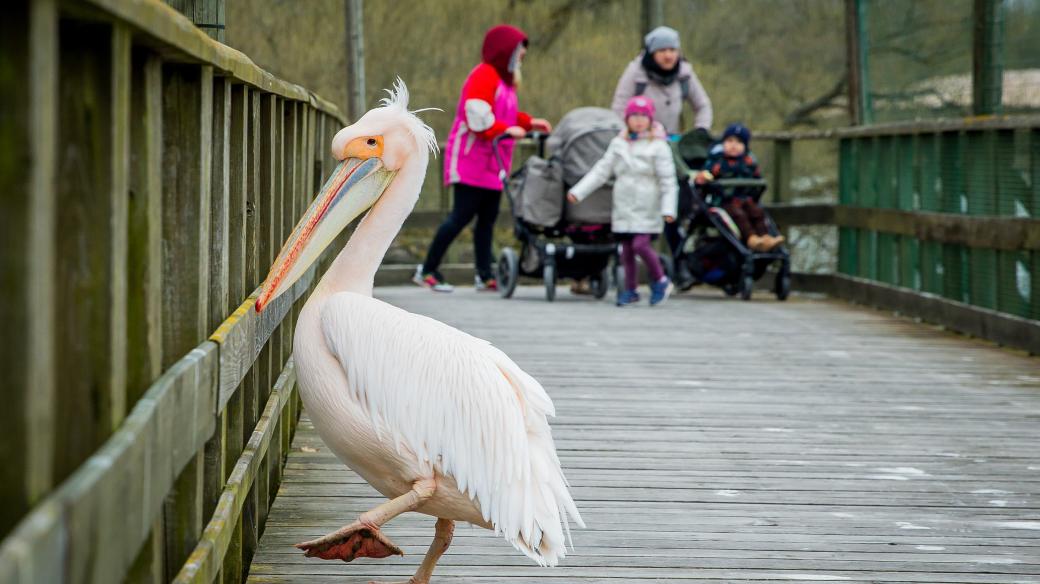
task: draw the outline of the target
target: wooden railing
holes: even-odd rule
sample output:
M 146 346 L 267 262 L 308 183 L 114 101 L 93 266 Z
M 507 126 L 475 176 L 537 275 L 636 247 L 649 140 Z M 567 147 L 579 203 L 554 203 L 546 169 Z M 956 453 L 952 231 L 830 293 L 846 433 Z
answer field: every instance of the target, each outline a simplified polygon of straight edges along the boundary
M 839 141 L 839 204 L 774 205 L 772 215 L 784 226 L 812 224 L 837 226 L 839 230 L 838 272 L 829 280 L 829 290 L 841 296 L 894 309 L 963 332 L 1040 354 L 1040 116 L 974 118 L 879 125 L 808 133 L 766 135 L 777 140 L 829 139 Z
M 0 75 L 0 188 L 4 203 L 0 229 L 4 388 L 0 424 L 4 431 L 0 485 L 0 582 L 140 582 L 241 580 L 266 519 L 299 411 L 290 352 L 295 316 L 316 275 L 313 271 L 259 317 L 252 308 L 256 286 L 332 163 L 326 146 L 345 120 L 336 108 L 300 87 L 273 77 L 240 53 L 208 38 L 175 10 L 157 0 L 18 0 L 6 6 L 0 29 L 3 71 Z

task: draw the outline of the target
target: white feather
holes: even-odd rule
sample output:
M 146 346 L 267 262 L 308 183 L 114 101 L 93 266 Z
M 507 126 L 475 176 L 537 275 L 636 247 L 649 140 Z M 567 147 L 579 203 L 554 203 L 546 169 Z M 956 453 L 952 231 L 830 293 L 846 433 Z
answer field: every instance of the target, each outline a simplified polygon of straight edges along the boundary
M 459 489 L 478 505 L 484 519 L 523 553 L 543 565 L 555 565 L 565 554 L 569 534 L 568 517 L 584 528 L 562 472 L 546 417 L 554 414 L 553 404 L 541 385 L 493 345 L 432 319 L 413 314 L 367 296 L 346 292 L 330 295 L 320 310 L 321 327 L 328 348 L 343 368 L 349 391 L 366 411 L 381 439 L 391 441 L 393 450 L 413 453 L 419 464 L 434 472 L 453 477 Z

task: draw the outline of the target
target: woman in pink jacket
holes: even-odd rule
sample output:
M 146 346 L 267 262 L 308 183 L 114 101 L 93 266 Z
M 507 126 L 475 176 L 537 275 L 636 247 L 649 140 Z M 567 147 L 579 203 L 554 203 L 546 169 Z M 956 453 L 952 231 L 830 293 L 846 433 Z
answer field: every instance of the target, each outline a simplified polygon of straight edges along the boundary
M 515 139 L 523 138 L 529 130 L 551 131 L 551 125 L 545 119 L 533 119 L 518 108 L 516 89 L 520 75 L 520 65 L 525 54 L 528 42 L 526 35 L 519 29 L 505 24 L 488 29 L 483 42 L 482 62 L 471 71 L 463 85 L 455 118 L 446 143 L 444 155 L 444 182 L 453 187 L 453 209 L 439 228 L 430 246 L 424 263 L 417 267 L 413 280 L 419 285 L 441 292 L 453 291 L 438 271 L 444 254 L 453 240 L 475 217 L 474 242 L 476 269 L 475 283 L 478 290 L 497 290 L 497 285 L 492 272 L 492 237 L 503 187 L 491 140 L 505 133 Z M 499 144 L 503 160 L 510 164 L 514 142 L 507 140 Z

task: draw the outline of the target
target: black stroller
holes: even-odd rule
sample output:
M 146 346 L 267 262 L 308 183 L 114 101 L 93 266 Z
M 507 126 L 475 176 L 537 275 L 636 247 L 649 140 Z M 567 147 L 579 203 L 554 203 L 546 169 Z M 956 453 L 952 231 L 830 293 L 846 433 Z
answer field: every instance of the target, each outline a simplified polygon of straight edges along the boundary
M 673 259 L 677 273 L 686 272 L 693 278 L 684 288 L 703 283 L 719 287 L 729 296 L 740 295 L 745 301 L 751 298 L 755 281 L 761 278 L 772 264 L 779 263 L 773 285 L 773 291 L 779 300 L 786 300 L 790 292 L 790 253 L 783 244 L 768 252 L 753 251 L 746 246 L 737 225 L 722 207 L 716 191 L 728 192 L 732 189 L 744 188 L 758 203 L 768 184 L 762 179 L 720 179 L 710 183 L 719 189 L 705 189 L 693 183 L 695 173 L 691 168 L 702 168 L 711 144 L 711 137 L 704 132 L 686 134 L 675 149 L 677 169 L 680 174 L 688 177 L 692 191 L 692 210 L 681 219 L 679 252 Z M 769 214 L 765 213 L 766 224 L 770 235 L 779 235 L 779 230 Z
M 610 228 L 611 186 L 607 185 L 588 197 L 581 205 L 570 205 L 566 200 L 566 193 L 604 153 L 611 139 L 621 131 L 622 124 L 611 110 L 587 107 L 574 110 L 565 115 L 552 135 L 533 134 L 538 147 L 538 155 L 529 157 L 513 175 L 503 182 L 514 224 L 514 233 L 521 251 L 506 246 L 500 253 L 496 270 L 501 297 L 511 298 L 521 275 L 543 279 L 547 301 L 554 301 L 557 281 L 561 278 L 587 279 L 593 296 L 601 300 L 610 287 L 611 259 L 616 261 L 617 247 Z M 505 165 L 498 147 L 500 141 L 510 137 L 502 135 L 494 139 L 494 150 L 500 171 L 504 177 Z M 546 160 L 545 153 L 547 146 L 552 155 Z

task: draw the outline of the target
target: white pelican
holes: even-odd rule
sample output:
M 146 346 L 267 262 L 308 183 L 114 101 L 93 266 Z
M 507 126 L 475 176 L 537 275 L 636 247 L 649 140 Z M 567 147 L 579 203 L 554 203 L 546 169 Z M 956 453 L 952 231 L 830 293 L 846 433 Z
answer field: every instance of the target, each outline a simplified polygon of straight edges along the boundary
M 434 540 L 411 583 L 428 583 L 435 564 L 450 544 L 455 521 L 464 521 L 493 530 L 541 565 L 554 566 L 564 555 L 569 518 L 584 527 L 565 480 L 546 418 L 555 411 L 543 387 L 495 346 L 437 321 L 411 313 L 372 298 L 374 275 L 384 255 L 417 200 L 436 141 L 432 130 L 408 109 L 407 88 L 399 79 L 388 98 L 352 125 L 339 131 L 332 142 L 332 153 L 341 162 L 282 249 L 255 304 L 257 312 L 292 286 L 347 223 L 371 208 L 302 309 L 296 326 L 293 353 L 302 401 L 323 441 L 341 460 L 389 499 L 344 527 L 321 538 L 296 545 L 309 556 L 350 561 L 357 557 L 384 557 L 402 552 L 379 528 L 400 513 L 414 511 L 437 517 Z

